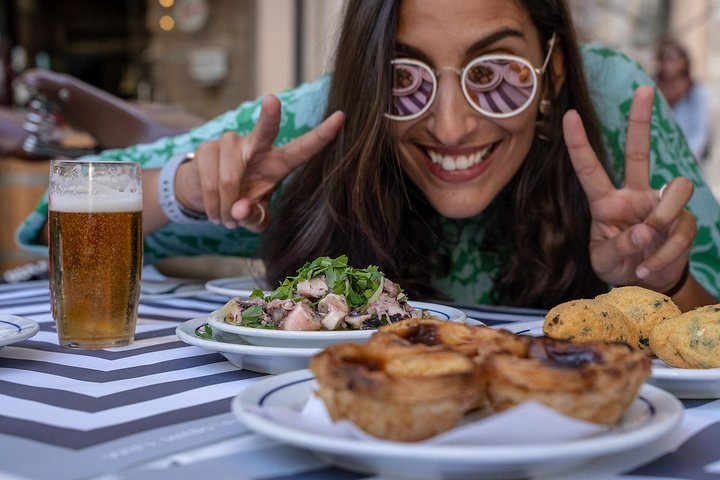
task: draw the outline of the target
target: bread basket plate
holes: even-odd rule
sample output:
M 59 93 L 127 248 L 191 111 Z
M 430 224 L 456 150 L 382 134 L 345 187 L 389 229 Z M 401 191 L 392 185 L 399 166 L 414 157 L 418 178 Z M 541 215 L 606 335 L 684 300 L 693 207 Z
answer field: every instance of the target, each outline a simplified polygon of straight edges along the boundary
M 249 297 L 253 289 L 260 288 L 263 281 L 263 278 L 256 278 L 248 276 L 241 276 L 237 277 L 230 277 L 211 280 L 205 283 L 205 289 L 211 292 L 232 297 L 239 297 L 245 299 Z
M 35 335 L 39 330 L 39 325 L 32 320 L 23 317 L 7 314 L 0 313 L 0 348 L 28 339 Z
M 201 338 L 196 334 L 203 330 L 207 324 L 207 317 L 199 317 L 184 322 L 176 328 L 176 335 L 185 343 L 211 351 L 219 353 L 238 368 L 261 373 L 272 374 L 277 374 L 307 368 L 309 358 L 321 350 L 316 348 L 286 348 L 251 345 L 242 340 L 239 336 L 215 330 L 212 339 Z
M 263 415 L 258 411 L 259 407 L 287 408 L 300 412 L 314 388 L 314 376 L 307 369 L 259 380 L 232 400 L 231 408 L 237 419 L 249 429 L 280 442 L 312 451 L 323 460 L 346 469 L 365 473 L 410 478 L 471 478 L 475 479 L 524 478 L 570 469 L 600 456 L 631 451 L 666 435 L 678 425 L 682 418 L 683 407 L 675 397 L 653 386 L 644 385 L 619 425 L 598 435 L 566 442 L 486 445 L 460 444 L 445 445 L 386 441 L 371 441 L 313 433 L 298 427 L 292 427 Z
M 228 324 L 224 321 L 208 316 L 208 322 L 213 329 L 240 336 L 247 344 L 276 347 L 322 348 L 335 343 L 348 342 L 365 343 L 376 330 L 302 331 L 295 331 L 246 327 Z M 410 306 L 429 312 L 434 318 L 459 323 L 465 323 L 467 318 L 464 312 L 455 308 L 442 305 L 424 302 L 416 302 L 410 301 Z
M 684 369 L 669 366 L 657 358 L 652 361 L 652 370 L 649 382 L 684 399 L 703 399 L 720 398 L 720 368 L 706 369 Z M 508 324 L 498 326 L 514 333 L 535 336 L 543 336 L 542 326 L 543 320 Z

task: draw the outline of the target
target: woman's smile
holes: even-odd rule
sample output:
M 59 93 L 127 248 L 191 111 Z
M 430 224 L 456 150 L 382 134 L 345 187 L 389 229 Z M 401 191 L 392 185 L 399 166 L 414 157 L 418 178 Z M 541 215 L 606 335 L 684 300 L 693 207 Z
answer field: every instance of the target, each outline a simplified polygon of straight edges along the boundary
M 441 180 L 450 183 L 459 183 L 466 182 L 482 174 L 489 166 L 493 159 L 493 154 L 501 141 L 497 141 L 474 147 L 453 148 L 438 146 L 428 146 L 418 145 L 422 159 L 431 173 Z

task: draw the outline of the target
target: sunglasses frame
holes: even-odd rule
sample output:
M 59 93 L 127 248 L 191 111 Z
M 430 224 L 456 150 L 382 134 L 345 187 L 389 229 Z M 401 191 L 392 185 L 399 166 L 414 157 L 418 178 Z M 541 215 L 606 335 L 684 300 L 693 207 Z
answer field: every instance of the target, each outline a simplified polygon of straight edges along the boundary
M 481 55 L 469 61 L 462 69 L 448 66 L 434 69 L 420 60 L 409 58 L 400 58 L 390 61 L 391 66 L 399 63 L 413 65 L 424 69 L 431 74 L 433 81 L 432 91 L 426 106 L 414 114 L 402 116 L 385 113 L 385 117 L 394 121 L 406 121 L 413 120 L 425 114 L 433 104 L 437 93 L 439 73 L 443 71 L 451 71 L 459 75 L 459 79 L 465 100 L 475 111 L 489 118 L 502 119 L 513 117 L 527 109 L 534 100 L 538 90 L 538 85 L 547 68 L 551 57 L 556 39 L 556 33 L 554 33 L 548 43 L 548 51 L 541 67 L 535 67 L 529 60 L 515 55 L 505 54 L 491 54 Z M 488 61 L 494 59 L 499 59 L 518 62 L 528 67 L 533 76 L 533 89 L 527 101 L 518 109 L 510 112 L 502 113 L 489 112 L 482 109 L 473 102 L 468 91 L 466 79 L 470 69 L 482 61 Z

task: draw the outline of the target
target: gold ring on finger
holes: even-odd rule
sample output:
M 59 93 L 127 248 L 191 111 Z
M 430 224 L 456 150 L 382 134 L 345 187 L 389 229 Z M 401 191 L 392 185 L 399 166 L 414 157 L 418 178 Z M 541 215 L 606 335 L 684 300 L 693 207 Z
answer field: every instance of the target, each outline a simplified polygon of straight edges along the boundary
M 266 219 L 267 217 L 267 213 L 266 209 L 261 203 L 257 203 L 256 206 L 259 209 L 260 213 L 260 217 L 258 221 L 257 222 L 258 225 L 262 225 Z

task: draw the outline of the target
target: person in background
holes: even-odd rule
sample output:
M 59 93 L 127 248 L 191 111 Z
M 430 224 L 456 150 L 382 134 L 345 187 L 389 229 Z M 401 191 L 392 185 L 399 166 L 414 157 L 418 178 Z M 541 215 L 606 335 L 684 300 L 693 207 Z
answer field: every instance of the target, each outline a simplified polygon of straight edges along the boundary
M 565 0 L 481 1 L 445 0 L 349 1 L 332 74 L 293 90 L 245 104 L 187 133 L 148 144 L 102 153 L 97 160 L 135 160 L 143 165 L 145 251 L 148 262 L 173 254 L 211 253 L 263 257 L 270 286 L 316 256 L 347 254 L 353 265 L 376 264 L 414 298 L 449 298 L 459 302 L 548 307 L 569 299 L 591 297 L 616 285 L 638 285 L 667 293 L 684 310 L 716 302 L 720 291 L 720 208 L 705 184 L 666 103 L 654 91 L 651 79 L 629 58 L 601 46 L 579 46 Z M 19 240 L 28 246 L 40 243 L 48 206 L 43 202 L 20 229 Z
M 665 39 L 660 45 L 657 56 L 658 69 L 656 81 L 659 89 L 672 108 L 677 122 L 683 133 L 693 154 L 698 161 L 702 161 L 707 158 L 711 142 L 711 102 L 706 88 L 696 80 L 692 78 L 690 60 L 687 52 L 678 41 L 671 39 Z

